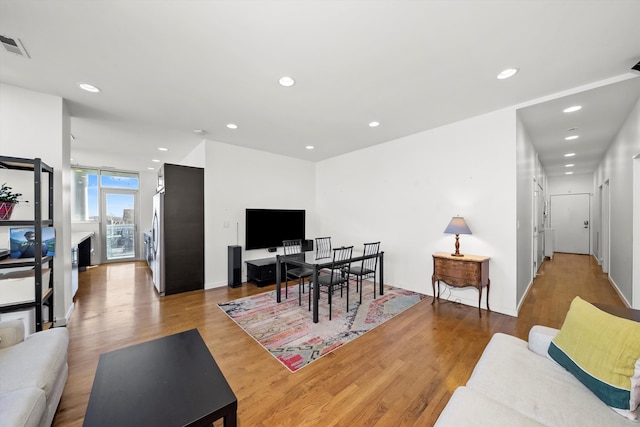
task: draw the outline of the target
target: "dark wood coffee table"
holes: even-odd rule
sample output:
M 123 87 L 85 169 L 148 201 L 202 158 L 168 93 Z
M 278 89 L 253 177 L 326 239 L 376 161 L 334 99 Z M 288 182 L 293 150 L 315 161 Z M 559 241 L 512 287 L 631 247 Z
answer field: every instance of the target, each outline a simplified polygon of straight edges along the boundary
M 196 328 L 184 332 L 102 354 L 100 358 L 84 420 L 84 426 L 141 426 L 145 425 L 162 426 L 209 426 L 216 420 L 224 417 L 224 426 L 231 427 L 237 424 L 237 399 Z

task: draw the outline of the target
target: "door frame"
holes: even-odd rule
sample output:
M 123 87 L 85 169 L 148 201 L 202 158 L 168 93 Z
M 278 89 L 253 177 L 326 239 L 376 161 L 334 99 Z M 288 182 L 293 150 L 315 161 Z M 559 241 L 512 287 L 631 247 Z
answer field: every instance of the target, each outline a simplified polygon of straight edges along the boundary
M 138 239 L 139 219 L 139 190 L 131 190 L 107 187 L 100 189 L 100 197 L 101 231 L 100 246 L 102 253 L 102 263 L 108 263 L 128 261 L 133 261 L 139 259 Z M 119 194 L 132 195 L 134 198 L 134 219 L 133 248 L 134 252 L 133 256 L 129 258 L 115 259 L 109 260 L 107 254 L 107 204 L 106 200 L 107 194 Z
M 592 193 L 581 192 L 579 193 L 573 193 L 553 194 L 549 196 L 549 200 L 550 222 L 549 227 L 554 228 L 555 240 L 554 250 L 561 252 L 558 248 L 558 242 L 559 230 L 556 223 L 554 223 L 554 209 L 553 198 L 556 197 L 579 196 L 587 196 L 587 226 L 588 230 L 587 235 L 587 245 L 586 252 L 583 253 L 589 256 L 592 252 L 592 238 L 591 234 L 592 230 L 592 210 L 591 206 L 592 200 Z M 556 204 L 556 210 L 557 208 L 557 202 Z
M 631 303 L 633 308 L 640 309 L 640 153 L 633 157 L 633 182 L 632 186 L 633 202 L 632 214 L 633 218 L 632 255 L 633 264 L 632 269 L 632 299 Z

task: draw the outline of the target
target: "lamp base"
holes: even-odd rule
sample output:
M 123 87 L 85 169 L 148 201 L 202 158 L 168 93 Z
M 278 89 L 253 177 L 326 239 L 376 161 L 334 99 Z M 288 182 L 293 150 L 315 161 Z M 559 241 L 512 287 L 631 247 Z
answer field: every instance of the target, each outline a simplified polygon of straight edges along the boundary
M 451 256 L 458 257 L 464 257 L 464 255 L 459 253 L 452 253 Z

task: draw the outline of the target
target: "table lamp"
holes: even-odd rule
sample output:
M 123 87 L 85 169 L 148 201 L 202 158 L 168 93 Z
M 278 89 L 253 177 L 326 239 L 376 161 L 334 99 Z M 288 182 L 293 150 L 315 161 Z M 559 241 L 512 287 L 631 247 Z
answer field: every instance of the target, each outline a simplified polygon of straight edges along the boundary
M 458 257 L 463 257 L 464 255 L 459 253 L 459 246 L 460 248 L 459 239 L 459 235 L 462 234 L 472 234 L 472 233 L 465 221 L 463 217 L 456 216 L 452 218 L 450 222 L 444 231 L 444 233 L 451 234 L 455 234 L 455 252 L 450 255 Z

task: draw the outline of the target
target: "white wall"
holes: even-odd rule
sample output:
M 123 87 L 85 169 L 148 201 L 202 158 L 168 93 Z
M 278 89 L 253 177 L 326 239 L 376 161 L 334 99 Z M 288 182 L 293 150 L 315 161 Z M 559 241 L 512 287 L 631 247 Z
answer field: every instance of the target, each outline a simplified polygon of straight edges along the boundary
M 575 194 L 584 193 L 588 193 L 592 194 L 594 190 L 593 185 L 593 174 L 572 174 L 574 175 L 569 175 L 549 177 L 548 182 L 549 195 Z
M 308 237 L 314 235 L 315 213 L 315 163 L 208 140 L 204 146 L 205 154 L 205 289 L 227 285 L 227 246 L 239 244 L 244 248 L 245 242 L 245 208 L 306 209 L 306 233 Z M 275 255 L 264 250 L 254 250 L 248 251 L 242 250 L 243 260 L 271 257 Z M 246 280 L 246 267 L 243 261 L 243 280 Z
M 593 192 L 608 179 L 610 184 L 610 203 L 611 207 L 610 218 L 610 254 L 609 277 L 630 306 L 635 292 L 640 292 L 640 289 L 632 289 L 632 278 L 633 266 L 640 264 L 640 254 L 633 252 L 633 235 L 632 231 L 633 217 L 633 197 L 640 189 L 633 187 L 633 157 L 640 154 L 640 99 L 620 130 L 594 175 Z M 636 303 L 635 308 L 640 308 Z
M 519 307 L 528 288 L 533 282 L 533 246 L 534 208 L 534 191 L 538 191 L 538 182 L 544 186 L 544 181 L 540 179 L 541 173 L 537 171 L 537 157 L 529 136 L 519 116 L 516 117 L 516 148 L 517 186 L 517 219 L 515 225 L 517 237 L 517 288 L 516 299 Z
M 54 224 L 56 231 L 56 255 L 54 259 L 54 315 L 57 325 L 64 325 L 73 307 L 71 295 L 71 247 L 69 166 L 70 150 L 70 118 L 66 107 L 62 98 L 26 90 L 12 86 L 0 84 L 0 151 L 3 155 L 28 158 L 40 158 L 46 163 L 54 168 Z M 26 178 L 12 186 L 15 191 L 33 195 L 33 176 L 25 172 Z M 18 206 L 15 219 L 33 219 L 33 204 Z M 8 245 L 8 238 L 0 237 L 0 241 L 7 242 L 1 246 Z
M 385 262 L 385 283 L 432 295 L 431 276 L 433 271 L 432 253 L 454 251 L 454 236 L 442 233 L 453 215 L 464 216 L 473 234 L 460 236 L 462 253 L 490 256 L 491 310 L 516 315 L 516 150 L 516 111 L 511 107 L 330 159 L 318 163 L 316 179 L 317 233 L 331 236 L 333 245 L 351 244 L 359 248 L 364 242 L 380 240 Z M 476 307 L 478 295 L 474 288 L 452 289 L 451 298 Z

